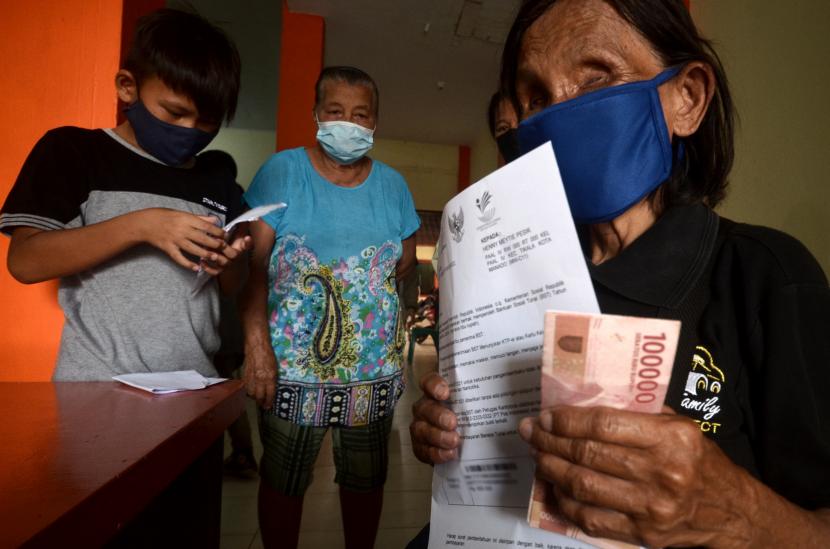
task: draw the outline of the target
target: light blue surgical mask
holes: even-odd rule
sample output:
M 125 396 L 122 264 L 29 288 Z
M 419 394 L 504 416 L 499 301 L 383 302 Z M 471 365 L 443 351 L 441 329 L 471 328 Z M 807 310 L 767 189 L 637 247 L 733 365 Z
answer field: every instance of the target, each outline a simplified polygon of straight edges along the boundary
M 680 67 L 674 67 L 664 71 L 653 79 L 606 88 L 551 106 L 520 123 L 518 131 L 522 155 L 550 140 L 553 147 L 573 217 L 577 224 L 590 224 L 614 219 L 660 186 L 671 174 L 674 159 L 682 154 L 682 146 L 673 151 L 658 92 L 659 86 L 678 74 Z
M 352 164 L 367 154 L 373 145 L 373 139 L 374 129 L 368 129 L 360 125 L 345 121 L 329 121 L 321 122 L 317 120 L 318 130 L 316 138 L 328 155 L 340 163 L 346 165 Z

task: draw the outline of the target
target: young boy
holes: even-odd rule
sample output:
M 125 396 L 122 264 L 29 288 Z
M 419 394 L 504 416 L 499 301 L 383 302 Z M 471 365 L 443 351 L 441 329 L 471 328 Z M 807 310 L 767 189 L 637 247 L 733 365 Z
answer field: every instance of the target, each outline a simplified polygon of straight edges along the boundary
M 11 236 L 7 267 L 18 281 L 29 284 L 60 277 L 59 301 L 66 315 L 54 380 L 107 380 L 120 373 L 194 369 L 205 375 L 216 375 L 211 359 L 220 344 L 217 329 L 219 310 L 217 285 L 213 283 L 191 296 L 198 270 L 216 276 L 223 291 L 233 291 L 238 278 L 236 267 L 250 240 L 246 235 L 225 242 L 223 230 L 217 226 L 239 214 L 241 199 L 231 168 L 196 156 L 214 137 L 224 119 L 230 121 L 235 111 L 239 86 L 240 62 L 236 47 L 222 31 L 196 15 L 164 8 L 140 20 L 130 52 L 115 78 L 118 97 L 125 105 L 126 121 L 112 129 L 57 128 L 46 133 L 31 151 L 0 213 L 0 230 Z

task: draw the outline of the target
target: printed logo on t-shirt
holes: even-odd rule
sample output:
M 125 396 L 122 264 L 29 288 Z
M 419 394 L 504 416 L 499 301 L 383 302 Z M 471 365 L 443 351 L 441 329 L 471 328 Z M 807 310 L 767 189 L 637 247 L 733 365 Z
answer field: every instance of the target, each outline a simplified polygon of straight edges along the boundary
M 202 197 L 202 203 L 208 206 L 223 212 L 227 212 L 227 207 L 207 197 Z
M 691 368 L 687 378 L 681 405 L 684 409 L 696 412 L 690 415 L 699 425 L 702 432 L 716 434 L 723 424 L 716 421 L 721 411 L 720 396 L 726 382 L 724 372 L 716 365 L 712 355 L 706 347 L 699 345 L 695 349 L 692 359 Z

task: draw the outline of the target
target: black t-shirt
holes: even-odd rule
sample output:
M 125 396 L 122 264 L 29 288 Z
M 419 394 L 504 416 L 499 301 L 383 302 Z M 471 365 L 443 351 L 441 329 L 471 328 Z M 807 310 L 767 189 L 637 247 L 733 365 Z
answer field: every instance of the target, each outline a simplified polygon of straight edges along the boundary
M 91 130 L 74 127 L 62 127 L 48 131 L 36 144 L 29 155 L 2 209 L 0 229 L 9 234 L 13 227 L 23 225 L 49 230 L 92 224 L 123 212 L 124 208 L 111 204 L 103 209 L 97 208 L 92 220 L 84 208 L 95 193 L 126 193 L 133 196 L 150 194 L 167 199 L 172 207 L 187 203 L 198 207 L 198 213 L 207 215 L 213 213 L 222 219 L 231 219 L 241 213 L 242 204 L 241 193 L 234 180 L 234 165 L 224 165 L 217 156 L 209 155 L 203 163 L 198 156 L 192 166 L 181 168 L 170 167 L 128 144 L 110 130 Z
M 215 375 L 211 357 L 219 346 L 217 328 L 219 307 L 216 283 L 192 296 L 196 274 L 179 266 L 164 252 L 148 244 L 140 244 L 84 272 L 62 278 L 58 298 L 66 316 L 54 380 L 109 380 L 113 374 L 194 369 L 206 375 Z M 146 208 L 168 208 L 217 218 L 223 223 L 239 214 L 242 207 L 241 192 L 233 179 L 233 165 L 225 165 L 215 158 L 202 161 L 198 156 L 190 167 L 176 168 L 165 165 L 127 143 L 110 130 L 90 130 L 66 126 L 48 132 L 32 149 L 0 213 L 0 230 L 10 234 L 15 227 L 27 226 L 45 230 L 59 230 L 83 227 Z
M 807 509 L 830 507 L 830 290 L 821 268 L 802 244 L 777 230 L 725 221 L 703 205 L 673 208 L 664 214 L 654 226 L 614 259 L 590 269 L 603 313 L 678 319 L 684 322 L 666 402 L 674 410 L 695 420 L 731 459 L 781 495 Z

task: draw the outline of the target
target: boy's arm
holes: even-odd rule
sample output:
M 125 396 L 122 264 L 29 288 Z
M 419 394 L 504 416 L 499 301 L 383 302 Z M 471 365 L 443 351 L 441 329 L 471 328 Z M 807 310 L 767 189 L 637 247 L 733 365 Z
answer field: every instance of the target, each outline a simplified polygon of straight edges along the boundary
M 185 257 L 183 252 L 202 258 L 216 261 L 224 244 L 224 231 L 214 225 L 212 217 L 196 215 L 181 211 L 159 208 L 152 208 L 121 215 L 109 220 L 84 227 L 49 231 L 23 226 L 14 229 L 7 259 L 9 271 L 20 282 L 29 284 L 71 275 L 90 269 L 140 243 L 148 243 L 162 250 L 182 267 L 196 271 L 200 266 Z
M 249 227 L 253 243 L 251 256 L 249 277 L 240 301 L 240 309 L 245 341 L 245 364 L 244 379 L 248 394 L 255 399 L 260 406 L 267 409 L 272 405 L 276 390 L 277 364 L 271 342 L 267 314 L 267 267 L 275 240 L 275 231 L 262 220 L 251 222 Z

